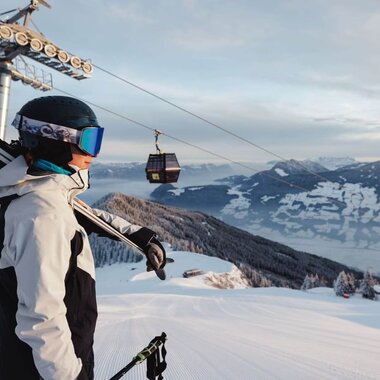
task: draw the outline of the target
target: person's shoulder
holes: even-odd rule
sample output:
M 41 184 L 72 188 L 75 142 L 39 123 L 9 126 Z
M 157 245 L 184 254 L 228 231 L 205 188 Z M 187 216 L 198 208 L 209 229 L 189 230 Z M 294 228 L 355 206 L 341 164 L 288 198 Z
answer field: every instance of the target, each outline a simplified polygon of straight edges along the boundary
M 70 224 L 76 224 L 76 220 L 71 205 L 68 203 L 67 196 L 59 190 L 55 191 L 51 190 L 52 191 L 33 191 L 16 198 L 14 202 L 11 203 L 9 211 L 16 217 L 21 219 L 26 218 L 30 219 L 41 218 L 59 221 Z

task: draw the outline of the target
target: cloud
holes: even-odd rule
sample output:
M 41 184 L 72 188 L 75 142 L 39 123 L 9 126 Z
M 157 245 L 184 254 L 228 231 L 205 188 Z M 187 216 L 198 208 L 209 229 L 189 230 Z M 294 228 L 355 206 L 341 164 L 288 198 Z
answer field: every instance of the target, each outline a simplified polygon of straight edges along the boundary
M 378 120 L 370 120 L 357 117 L 356 118 L 352 117 L 345 117 L 341 115 L 332 115 L 328 117 L 326 117 L 314 118 L 313 120 L 318 123 L 331 122 L 337 123 L 342 125 L 353 124 L 357 127 L 359 126 L 363 127 L 367 127 L 372 129 L 375 128 L 380 128 L 380 121 Z
M 234 3 L 232 8 L 230 3 L 226 2 L 209 2 L 207 7 L 204 2 L 192 2 L 191 7 L 187 7 L 188 11 L 186 16 L 187 20 L 182 24 L 177 24 L 176 27 L 166 33 L 166 36 L 170 42 L 184 49 L 189 49 L 198 52 L 208 53 L 222 49 L 231 49 L 231 55 L 238 48 L 248 48 L 253 46 L 260 41 L 267 39 L 273 32 L 276 27 L 276 24 L 267 20 L 268 16 L 263 14 L 258 8 L 244 6 L 244 3 Z
M 116 0 L 102 1 L 69 0 L 53 3 L 53 10 L 42 9 L 33 16 L 39 28 L 50 38 L 69 50 L 93 59 L 94 63 L 143 87 L 231 131 L 285 156 L 299 158 L 336 153 L 360 156 L 375 156 L 378 143 L 380 78 L 380 4 L 371 0 L 345 0 L 308 2 L 297 0 L 240 0 L 236 2 L 224 0 Z M 235 160 L 272 159 L 266 155 L 197 119 L 95 69 L 92 79 L 78 82 L 53 71 L 55 86 L 140 122 L 219 153 L 228 152 Z M 105 145 L 104 155 L 131 158 L 142 160 L 153 145 L 152 132 L 100 110 L 95 110 L 108 130 L 106 137 L 113 145 Z M 12 86 L 10 117 L 31 97 L 44 96 L 15 82 Z M 181 146 L 185 159 L 209 159 L 206 154 Z M 164 138 L 162 144 L 170 149 L 179 146 Z M 4 10 L 14 8 L 13 0 L 5 0 Z
M 364 142 L 362 143 L 367 142 L 380 141 L 380 131 L 378 130 L 376 131 L 359 131 L 348 133 L 343 133 L 341 134 L 336 138 L 343 141 Z
M 113 3 L 109 2 L 109 17 L 116 18 L 125 22 L 132 23 L 144 26 L 154 23 L 154 19 L 153 15 L 147 13 L 147 8 L 143 9 L 141 2 L 131 1 L 121 3 L 117 2 Z

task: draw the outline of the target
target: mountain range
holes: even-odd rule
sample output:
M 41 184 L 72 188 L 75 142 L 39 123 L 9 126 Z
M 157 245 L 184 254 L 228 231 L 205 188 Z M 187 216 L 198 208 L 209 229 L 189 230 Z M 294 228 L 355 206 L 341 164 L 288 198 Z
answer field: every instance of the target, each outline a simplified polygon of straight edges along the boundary
M 94 206 L 108 211 L 127 219 L 132 223 L 148 227 L 157 232 L 158 238 L 173 249 L 201 253 L 228 261 L 236 265 L 245 275 L 252 286 L 268 286 L 273 285 L 300 288 L 306 274 L 317 274 L 323 283 L 331 286 L 340 271 L 352 272 L 359 278 L 361 273 L 328 259 L 295 250 L 286 246 L 252 234 L 225 223 L 207 214 L 175 208 L 118 193 L 113 193 L 99 200 Z M 95 257 L 96 265 L 99 267 L 117 262 L 127 262 L 141 260 L 123 244 L 107 239 L 94 236 L 89 236 Z
M 216 179 L 237 174 L 244 172 L 244 168 L 238 168 L 232 165 L 226 164 L 219 164 L 206 163 L 202 164 L 195 164 L 181 165 L 181 169 L 180 178 L 181 182 L 197 182 L 201 180 L 205 183 L 209 183 Z M 146 176 L 145 171 L 146 163 L 136 162 L 129 163 L 95 163 L 91 168 L 91 177 L 97 179 L 115 179 L 119 180 L 124 179 L 131 181 L 146 181 Z
M 249 177 L 241 175 L 226 177 L 213 184 L 202 186 L 193 186 L 181 187 L 170 185 L 161 185 L 152 192 L 151 199 L 164 204 L 194 210 L 200 210 L 245 230 L 276 240 L 294 245 L 300 242 L 319 245 L 320 251 L 314 252 L 337 260 L 332 243 L 341 248 L 340 261 L 365 269 L 372 266 L 376 271 L 380 271 L 380 258 L 377 252 L 380 247 L 380 204 L 378 200 L 380 171 L 380 161 L 367 164 L 354 162 L 349 165 L 331 171 L 316 162 L 290 160 L 285 162 L 277 162 L 271 169 L 259 172 Z
M 183 166 L 178 183 L 170 185 L 149 184 L 145 177 L 145 163 L 133 163 L 95 164 L 91 171 L 91 187 L 83 196 L 83 200 L 92 203 L 109 193 L 117 191 L 166 204 L 207 213 L 247 231 L 288 245 L 296 249 L 317 254 L 365 270 L 369 268 L 376 272 L 380 273 L 379 211 L 378 194 L 379 163 L 360 163 L 349 157 L 321 157 L 299 162 L 294 160 L 272 162 L 269 170 L 264 170 L 248 177 L 238 166 L 208 164 Z

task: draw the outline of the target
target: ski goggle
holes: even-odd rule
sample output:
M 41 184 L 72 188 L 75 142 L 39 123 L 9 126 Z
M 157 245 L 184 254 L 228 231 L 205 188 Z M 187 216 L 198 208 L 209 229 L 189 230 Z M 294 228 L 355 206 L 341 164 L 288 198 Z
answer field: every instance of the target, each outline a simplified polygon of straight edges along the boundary
M 31 134 L 55 140 L 74 144 L 85 153 L 94 157 L 100 152 L 101 145 L 104 131 L 104 128 L 96 126 L 92 127 L 91 126 L 85 127 L 79 130 L 55 124 L 32 119 L 18 114 L 17 113 L 12 123 L 13 126 L 19 130 L 31 133 Z
M 86 153 L 90 155 L 95 157 L 100 151 L 104 130 L 104 128 L 100 127 L 86 127 L 79 131 L 81 132 L 78 147 Z

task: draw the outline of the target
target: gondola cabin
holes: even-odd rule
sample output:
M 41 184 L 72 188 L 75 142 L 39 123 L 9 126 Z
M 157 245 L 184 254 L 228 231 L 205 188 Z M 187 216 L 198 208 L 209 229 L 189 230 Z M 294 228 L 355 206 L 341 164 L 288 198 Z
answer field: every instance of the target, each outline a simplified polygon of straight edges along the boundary
M 147 178 L 150 183 L 173 183 L 177 182 L 181 169 L 177 159 L 175 153 L 163 153 L 160 149 L 158 145 L 158 136 L 163 133 L 156 129 L 155 132 L 155 138 L 156 154 L 150 154 L 148 160 L 145 170 Z
M 173 183 L 177 182 L 181 169 L 177 159 L 175 153 L 159 153 L 157 154 L 150 154 L 148 160 L 145 170 L 146 176 L 150 183 Z

